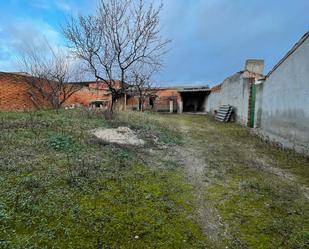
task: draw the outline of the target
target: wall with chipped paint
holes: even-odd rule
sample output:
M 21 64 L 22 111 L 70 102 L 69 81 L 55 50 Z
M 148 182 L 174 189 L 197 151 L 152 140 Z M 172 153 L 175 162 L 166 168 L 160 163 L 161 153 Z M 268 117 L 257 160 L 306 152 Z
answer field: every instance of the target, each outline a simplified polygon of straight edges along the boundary
M 263 83 L 259 85 L 257 90 L 256 111 L 256 126 L 261 134 L 268 136 L 272 140 L 279 142 L 285 146 L 294 148 L 299 151 L 309 151 L 309 38 L 299 47 L 274 71 L 269 75 Z
M 213 114 L 223 105 L 230 105 L 234 107 L 235 115 L 235 121 L 243 125 L 247 125 L 248 121 L 248 115 L 250 88 L 249 80 L 247 72 L 239 72 L 224 80 L 221 86 L 221 89 L 217 91 L 214 91 L 208 96 L 206 106 L 206 111 Z

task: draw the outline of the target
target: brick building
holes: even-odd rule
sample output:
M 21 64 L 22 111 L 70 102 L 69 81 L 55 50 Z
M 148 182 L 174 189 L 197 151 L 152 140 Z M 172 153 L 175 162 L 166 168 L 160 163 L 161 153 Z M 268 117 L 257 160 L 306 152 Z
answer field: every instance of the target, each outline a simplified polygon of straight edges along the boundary
M 155 88 L 151 89 L 152 97 L 146 97 L 144 104 L 144 109 L 162 112 L 202 111 L 205 111 L 205 100 L 210 91 L 209 87 L 206 86 L 202 87 L 187 88 L 183 87 L 177 87 Z M 30 87 L 27 83 L 27 78 L 29 75 L 17 73 L 0 73 L 0 111 L 21 111 L 34 109 L 38 107 L 49 108 L 49 103 L 41 99 L 34 101 L 33 97 L 29 94 Z M 82 106 L 106 108 L 110 105 L 112 97 L 106 84 L 99 82 L 89 81 L 91 82 L 84 82 L 74 83 L 82 86 L 80 90 L 76 92 L 65 102 L 64 106 L 75 106 L 82 105 Z M 121 109 L 130 109 L 134 110 L 139 109 L 139 99 L 137 94 L 133 92 L 130 94 L 125 95 L 116 102 L 116 108 Z M 116 80 L 117 87 L 120 87 L 120 82 Z
M 50 107 L 49 103 L 42 98 L 40 94 L 36 94 L 36 99 L 34 100 L 30 93 L 31 86 L 27 82 L 28 75 L 21 73 L 8 73 L 0 72 L 0 111 L 24 111 L 34 109 L 38 107 L 43 108 L 48 108 Z M 65 103 L 64 106 L 69 106 L 78 105 L 89 106 L 94 105 L 98 107 L 106 106 L 107 107 L 111 101 L 111 95 L 108 90 L 108 88 L 105 84 L 98 82 L 83 82 L 78 84 L 83 86 L 79 91 L 75 92 Z M 120 86 L 119 82 L 116 83 Z M 121 100 L 117 101 L 121 103 Z
M 146 110 L 150 110 L 162 112 L 168 112 L 170 111 L 171 101 L 173 104 L 173 112 L 177 111 L 177 107 L 180 100 L 180 95 L 177 89 L 175 88 L 154 88 L 151 92 L 151 96 L 146 97 L 144 102 L 143 105 L 143 109 Z M 139 98 L 138 94 L 134 93 L 133 94 L 129 94 L 127 98 L 127 109 L 136 110 L 140 109 L 139 108 Z
M 207 97 L 210 93 L 210 88 L 207 86 L 198 86 L 196 87 L 176 87 L 154 88 L 152 91 L 154 98 L 146 98 L 144 105 L 144 110 L 151 110 L 161 112 L 176 112 L 180 113 L 185 112 L 206 112 L 206 101 Z M 138 96 L 134 96 L 129 98 L 127 102 L 127 108 L 134 109 L 138 109 Z

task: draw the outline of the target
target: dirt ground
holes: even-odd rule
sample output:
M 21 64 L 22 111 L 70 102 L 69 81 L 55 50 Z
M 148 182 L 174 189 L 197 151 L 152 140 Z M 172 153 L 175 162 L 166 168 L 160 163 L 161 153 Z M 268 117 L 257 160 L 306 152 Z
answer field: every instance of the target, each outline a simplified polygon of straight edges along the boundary
M 127 145 L 140 146 L 144 145 L 144 141 L 143 140 L 138 138 L 134 132 L 130 128 L 126 127 L 118 127 L 117 129 L 109 128 L 104 128 L 96 129 L 91 132 L 94 135 L 99 139 L 100 139 L 104 142 L 112 144 Z

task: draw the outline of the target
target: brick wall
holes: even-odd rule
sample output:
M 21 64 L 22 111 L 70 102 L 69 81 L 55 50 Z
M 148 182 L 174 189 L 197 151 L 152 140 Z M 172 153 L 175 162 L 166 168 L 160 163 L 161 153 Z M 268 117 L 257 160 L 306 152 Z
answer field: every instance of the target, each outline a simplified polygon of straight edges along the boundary
M 149 98 L 146 98 L 144 102 L 144 110 L 153 110 L 161 112 L 168 112 L 170 109 L 169 103 L 171 99 L 174 103 L 174 111 L 177 111 L 179 101 L 181 100 L 181 97 L 177 89 L 167 88 L 166 89 L 162 88 L 163 89 L 154 90 L 151 92 L 157 96 L 157 97 L 154 102 L 154 110 L 149 104 Z M 130 109 L 138 109 L 139 107 L 139 99 L 137 95 L 133 96 L 129 96 L 127 99 L 127 108 Z
M 26 81 L 26 76 L 17 74 L 9 73 L 0 73 L 0 111 L 22 111 L 34 109 L 38 107 L 49 107 L 49 104 L 41 98 L 36 93 L 37 99 L 34 103 L 33 99 L 29 93 L 30 88 Z M 100 100 L 107 101 L 111 101 L 111 96 L 108 91 L 106 87 L 101 84 L 89 84 L 89 87 L 85 86 L 80 90 L 76 92 L 65 102 L 64 106 L 70 106 L 74 104 L 78 104 L 86 106 L 89 106 L 92 101 L 96 101 Z
M 21 111 L 33 109 L 37 107 L 47 107 L 50 105 L 41 99 L 37 100 L 38 106 L 35 105 L 29 94 L 29 87 L 26 81 L 26 76 L 9 73 L 0 73 L 0 111 Z M 107 86 L 102 83 L 90 82 L 74 94 L 65 102 L 64 106 L 78 105 L 89 106 L 92 101 L 111 101 L 111 95 L 108 90 Z M 154 92 L 157 96 L 155 103 L 155 110 L 160 111 L 169 111 L 169 101 L 174 100 L 174 111 L 176 111 L 178 107 L 178 103 L 181 97 L 177 90 L 170 88 L 159 89 Z M 133 97 L 127 99 L 127 107 L 134 106 L 138 107 L 138 98 L 131 98 Z M 122 105 L 124 99 L 119 99 L 116 104 L 117 108 Z M 145 108 L 150 107 L 148 98 L 145 102 Z
M 156 93 L 157 97 L 155 101 L 155 107 L 157 111 L 169 111 L 169 104 L 170 100 L 173 100 L 174 105 L 174 111 L 176 111 L 178 107 L 178 103 L 181 99 L 181 97 L 178 91 L 179 90 L 171 89 L 161 89 L 163 90 L 158 90 Z
M 29 87 L 25 80 L 25 76 L 15 74 L 5 73 L 0 73 L 0 110 L 5 111 L 21 111 L 28 110 L 32 109 L 36 107 L 32 99 L 29 94 Z M 46 106 L 49 105 L 42 100 L 42 99 L 38 99 L 38 104 L 42 106 Z
M 100 90 L 92 89 L 88 87 L 83 87 L 83 88 L 75 93 L 66 101 L 65 106 L 69 106 L 73 104 L 78 104 L 86 106 L 90 106 L 88 105 L 93 101 L 111 101 L 111 96 L 108 92 L 107 90 Z
M 253 78 L 249 78 L 248 81 L 249 87 L 248 85 L 249 89 L 248 106 L 248 113 L 247 126 L 250 127 L 251 125 L 251 120 L 252 104 L 252 98 L 253 96 L 252 87 L 255 82 L 255 79 Z

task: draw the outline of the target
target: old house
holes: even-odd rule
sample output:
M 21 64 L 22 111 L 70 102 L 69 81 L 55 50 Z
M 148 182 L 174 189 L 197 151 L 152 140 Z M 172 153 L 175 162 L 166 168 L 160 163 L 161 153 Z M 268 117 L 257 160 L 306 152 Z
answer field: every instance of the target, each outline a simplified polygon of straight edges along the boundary
M 37 108 L 50 108 L 49 103 L 41 97 L 38 92 L 34 97 L 30 92 L 30 87 L 27 81 L 29 75 L 22 73 L 8 73 L 0 72 L 0 111 L 22 111 L 29 110 Z M 67 100 L 64 104 L 64 106 L 77 106 L 77 105 L 98 107 L 102 108 L 110 106 L 111 100 L 111 95 L 106 84 L 99 82 L 95 82 L 86 82 L 70 83 L 73 84 L 77 84 L 83 86 L 69 98 Z M 122 108 L 124 101 L 124 96 L 118 100 L 117 103 L 118 108 Z M 120 87 L 119 81 L 115 83 Z
M 210 88 L 206 85 L 205 86 L 187 87 L 165 87 L 155 88 L 151 89 L 151 96 L 146 98 L 144 105 L 144 110 L 151 110 L 159 112 L 175 112 L 179 113 L 188 112 L 206 112 L 206 99 L 210 92 Z M 127 108 L 135 110 L 139 108 L 138 105 L 138 95 L 133 94 L 127 102 Z
M 162 112 L 176 112 L 180 113 L 185 112 L 206 112 L 206 99 L 210 92 L 210 88 L 207 86 L 201 86 L 199 87 L 163 87 L 147 89 L 152 93 L 145 98 L 143 110 L 148 110 Z M 2 72 L 0 75 L 0 111 L 19 111 L 30 110 L 36 108 L 48 108 L 49 106 L 47 102 L 42 99 L 39 101 L 34 101 L 33 97 L 29 93 L 29 85 L 26 78 L 30 76 L 22 73 L 6 73 Z M 77 84 L 82 87 L 69 98 L 64 104 L 64 106 L 79 106 L 77 105 L 99 108 L 108 108 L 111 103 L 112 97 L 107 85 L 105 83 L 96 81 L 91 81 L 85 82 L 70 83 L 73 84 Z M 139 110 L 139 97 L 137 93 L 129 92 L 116 101 L 116 109 L 124 109 Z M 116 80 L 115 85 L 116 83 L 120 89 L 120 82 Z
M 110 105 L 112 100 L 112 96 L 107 85 L 104 82 L 100 81 L 90 81 L 86 82 L 78 82 L 73 84 L 79 84 L 83 86 L 79 91 L 75 93 L 70 97 L 66 103 L 66 106 L 71 105 L 79 105 L 92 107 L 97 108 L 108 108 Z M 126 95 L 122 95 L 118 101 L 117 99 L 116 106 L 118 108 L 123 109 L 123 104 L 124 106 Z M 115 81 L 115 89 L 120 88 L 120 81 Z

